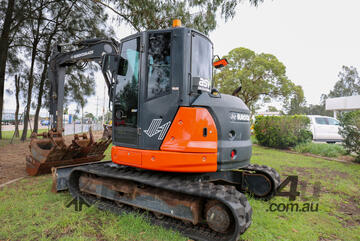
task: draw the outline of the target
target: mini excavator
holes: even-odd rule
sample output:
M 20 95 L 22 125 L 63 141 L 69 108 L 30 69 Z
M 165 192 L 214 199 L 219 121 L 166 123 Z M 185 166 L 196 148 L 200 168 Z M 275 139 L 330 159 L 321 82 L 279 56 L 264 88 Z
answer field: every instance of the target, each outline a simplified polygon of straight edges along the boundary
M 263 165 L 250 164 L 252 145 L 250 138 L 250 111 L 240 98 L 220 93 L 213 87 L 213 69 L 227 65 L 226 58 L 214 62 L 212 42 L 203 34 L 193 29 L 181 27 L 178 21 L 174 21 L 172 28 L 160 30 L 149 30 L 126 37 L 120 41 L 95 39 L 82 41 L 79 45 L 82 49 L 67 53 L 56 51 L 51 62 L 50 78 L 52 86 L 51 118 L 54 130 L 45 137 L 44 149 L 49 149 L 51 145 L 62 151 L 60 156 L 54 149 L 52 161 L 61 164 L 61 160 L 83 160 L 69 166 L 53 168 L 53 190 L 58 191 L 69 189 L 72 196 L 98 208 L 118 213 L 141 212 L 149 218 L 152 223 L 176 230 L 195 240 L 236 240 L 247 230 L 251 223 L 252 209 L 244 193 L 248 193 L 256 198 L 268 200 L 275 194 L 280 181 L 280 176 L 274 169 Z M 113 114 L 111 136 L 113 144 L 111 151 L 111 161 L 90 160 L 93 143 L 81 145 L 75 142 L 73 147 L 61 148 L 54 136 L 61 136 L 64 80 L 65 67 L 76 63 L 80 60 L 95 60 L 100 64 L 108 87 Z M 109 137 L 95 154 L 102 157 L 108 143 Z M 33 151 L 29 159 L 35 159 Z M 86 150 L 85 154 L 81 155 L 81 150 Z M 77 149 L 80 153 L 75 155 Z

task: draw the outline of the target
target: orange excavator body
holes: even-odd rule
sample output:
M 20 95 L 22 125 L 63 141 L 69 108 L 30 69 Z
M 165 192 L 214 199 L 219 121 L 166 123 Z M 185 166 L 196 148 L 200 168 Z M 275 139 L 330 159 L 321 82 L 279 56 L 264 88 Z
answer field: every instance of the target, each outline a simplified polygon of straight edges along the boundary
M 145 169 L 174 172 L 215 172 L 217 169 L 217 129 L 214 121 L 207 109 L 203 108 L 180 107 L 170 128 L 161 146 L 160 150 L 145 150 L 116 146 L 112 146 L 112 160 L 114 163 L 137 167 Z

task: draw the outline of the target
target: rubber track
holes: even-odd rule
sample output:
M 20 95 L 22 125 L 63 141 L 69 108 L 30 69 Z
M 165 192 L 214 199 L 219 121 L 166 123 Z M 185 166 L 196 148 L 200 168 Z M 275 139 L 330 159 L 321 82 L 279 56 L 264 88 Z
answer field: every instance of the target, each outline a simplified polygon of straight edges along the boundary
M 251 164 L 244 168 L 241 168 L 241 170 L 250 171 L 254 171 L 257 173 L 261 173 L 267 176 L 272 181 L 273 187 L 271 192 L 266 196 L 261 198 L 261 199 L 268 200 L 272 198 L 276 193 L 278 186 L 279 188 L 280 182 L 280 176 L 278 172 L 275 169 L 265 165 Z
M 234 232 L 226 234 L 218 233 L 212 230 L 205 224 L 194 225 L 185 223 L 180 220 L 166 216 L 162 219 L 157 219 L 150 213 L 146 212 L 151 221 L 166 228 L 176 230 L 188 237 L 197 240 L 217 240 L 222 241 L 233 240 L 237 240 L 241 234 L 245 232 L 251 223 L 252 209 L 245 195 L 236 190 L 233 186 L 214 185 L 213 183 L 204 183 L 187 180 L 182 179 L 180 175 L 171 175 L 167 173 L 149 171 L 135 168 L 109 164 L 91 164 L 75 168 L 71 173 L 69 181 L 69 189 L 72 196 L 77 197 L 79 196 L 91 204 L 95 204 L 98 208 L 108 210 L 116 213 L 131 212 L 132 208 L 129 206 L 118 207 L 114 202 L 102 199 L 101 200 L 91 195 L 83 195 L 78 188 L 78 178 L 81 173 L 85 173 L 94 174 L 98 176 L 134 181 L 146 185 L 167 190 L 207 199 L 217 200 L 229 208 L 233 215 L 235 226 Z

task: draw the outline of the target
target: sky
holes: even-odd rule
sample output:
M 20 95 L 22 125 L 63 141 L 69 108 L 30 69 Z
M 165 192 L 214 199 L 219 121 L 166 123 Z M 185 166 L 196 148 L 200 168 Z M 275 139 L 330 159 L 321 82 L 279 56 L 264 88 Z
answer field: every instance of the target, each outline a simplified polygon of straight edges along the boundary
M 352 65 L 360 70 L 360 13 L 360 0 L 275 0 L 271 1 L 266 0 L 256 8 L 246 4 L 241 4 L 234 19 L 226 23 L 221 22 L 216 30 L 211 33 L 210 37 L 214 43 L 216 52 L 220 55 L 224 55 L 234 48 L 239 47 L 246 47 L 258 53 L 262 52 L 275 55 L 286 67 L 287 75 L 295 84 L 302 86 L 308 104 L 319 104 L 321 94 L 330 92 L 338 78 L 338 74 L 341 69 L 342 65 Z
M 338 78 L 338 74 L 341 69 L 342 65 L 353 66 L 360 70 L 360 33 L 359 29 L 360 19 L 360 0 L 266 0 L 257 7 L 251 6 L 244 0 L 236 9 L 236 17 L 226 22 L 219 18 L 217 28 L 208 35 L 214 44 L 214 54 L 225 55 L 231 50 L 238 47 L 246 47 L 258 53 L 267 53 L 275 55 L 286 67 L 287 77 L 296 84 L 302 86 L 308 104 L 319 104 L 321 94 L 330 92 Z M 96 73 L 96 95 L 89 98 L 84 111 L 102 114 L 104 95 L 104 81 L 101 73 Z M 136 32 L 126 25 L 115 26 L 117 40 Z M 10 110 L 15 109 L 14 96 L 6 96 L 4 109 Z M 75 105 L 70 105 L 70 113 L 76 109 Z M 41 110 L 42 115 L 46 115 L 47 110 Z M 108 105 L 106 98 L 105 105 L 106 110 Z

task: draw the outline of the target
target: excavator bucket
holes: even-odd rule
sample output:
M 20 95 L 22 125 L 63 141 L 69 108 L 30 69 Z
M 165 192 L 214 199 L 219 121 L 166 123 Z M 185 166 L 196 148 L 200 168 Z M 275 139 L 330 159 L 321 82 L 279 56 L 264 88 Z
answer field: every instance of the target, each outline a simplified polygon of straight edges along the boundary
M 26 156 L 26 171 L 30 176 L 34 176 L 42 174 L 51 173 L 51 168 L 55 167 L 80 164 L 99 161 L 105 157 L 104 153 L 111 142 L 111 129 L 107 126 L 104 125 L 104 130 L 103 137 L 95 143 L 91 129 L 89 129 L 89 137 L 84 133 L 80 135 L 75 134 L 71 144 L 67 146 L 61 132 L 51 130 L 47 132 L 40 134 L 33 133 L 31 136 L 30 149 L 30 155 Z M 38 138 L 42 136 L 42 139 Z

